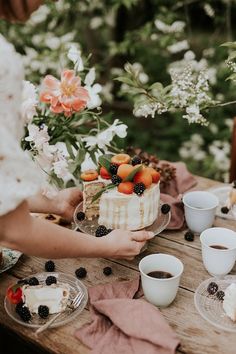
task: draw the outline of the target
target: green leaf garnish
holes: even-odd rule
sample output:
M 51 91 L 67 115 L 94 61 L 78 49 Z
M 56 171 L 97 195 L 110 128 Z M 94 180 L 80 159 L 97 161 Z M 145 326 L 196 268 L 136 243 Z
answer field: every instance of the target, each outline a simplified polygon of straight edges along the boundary
M 116 187 L 116 185 L 112 184 L 110 184 L 108 185 L 103 188 L 97 193 L 96 193 L 92 199 L 92 203 L 93 203 L 106 191 L 110 189 L 112 189 Z
M 132 181 L 134 177 L 143 167 L 141 164 L 140 166 L 139 166 L 132 171 L 123 181 L 123 182 Z
M 102 155 L 104 156 L 100 156 L 98 160 L 99 160 L 100 165 L 105 168 L 106 168 L 106 169 L 109 173 L 111 163 L 109 158 L 108 155 Z

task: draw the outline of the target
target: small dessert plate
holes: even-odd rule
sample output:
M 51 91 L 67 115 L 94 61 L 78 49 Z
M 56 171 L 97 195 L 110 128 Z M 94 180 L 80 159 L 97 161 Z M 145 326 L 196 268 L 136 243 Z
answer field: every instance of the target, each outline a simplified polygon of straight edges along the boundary
M 194 298 L 195 307 L 203 318 L 208 322 L 214 326 L 223 330 L 231 332 L 236 332 L 236 322 L 233 322 L 225 313 L 223 309 L 223 302 L 219 300 L 216 295 L 210 295 L 207 290 L 207 288 L 210 282 L 215 282 L 218 286 L 218 291 L 220 290 L 224 291 L 231 283 L 236 282 L 236 276 L 229 275 L 224 277 L 224 279 L 210 278 L 202 282 L 195 291 Z
M 77 207 L 75 210 L 74 215 L 74 221 L 76 225 L 76 228 L 85 233 L 95 236 L 96 231 L 99 225 L 98 222 L 98 217 L 96 217 L 91 220 L 86 219 L 82 221 L 78 221 L 77 216 L 78 212 L 83 211 L 83 202 L 81 202 Z M 149 226 L 145 228 L 145 230 L 153 232 L 155 236 L 162 232 L 168 225 L 170 221 L 171 216 L 171 212 L 166 213 L 168 214 L 163 214 L 161 211 L 161 204 L 160 204 L 157 218 L 152 225 Z
M 2 251 L 2 255 L 3 259 L 2 263 L 0 266 L 0 273 L 2 273 L 13 267 L 18 261 L 22 254 L 21 252 L 13 250 L 6 248 L 4 248 L 0 251 Z
M 83 298 L 79 305 L 76 309 L 72 310 L 71 307 L 67 306 L 65 310 L 61 314 L 53 323 L 49 328 L 61 326 L 71 321 L 82 312 L 86 305 L 88 300 L 88 293 L 86 288 L 84 284 L 75 277 L 71 275 L 63 273 L 55 272 L 52 273 L 46 272 L 31 275 L 30 277 L 36 277 L 40 283 L 45 285 L 45 281 L 48 276 L 53 276 L 57 278 L 57 283 L 59 284 L 61 283 L 68 284 L 70 289 L 70 293 L 69 297 L 68 304 L 69 305 L 74 298 L 79 293 L 83 294 Z M 15 310 L 16 305 L 12 304 L 5 296 L 4 302 L 4 306 L 7 313 L 13 320 L 22 325 L 35 329 L 40 327 L 50 320 L 50 319 L 56 315 L 56 314 L 49 315 L 46 319 L 41 318 L 38 314 L 32 314 L 32 319 L 28 322 L 24 322 L 18 315 Z
M 234 205 L 232 209 L 226 214 L 222 213 L 221 210 L 222 207 L 225 206 L 225 203 L 228 197 L 229 193 L 232 188 L 232 186 L 230 185 L 226 185 L 222 187 L 212 188 L 208 190 L 208 191 L 214 194 L 218 197 L 219 201 L 219 204 L 216 210 L 216 215 L 222 218 L 232 220 L 236 220 L 236 205 Z

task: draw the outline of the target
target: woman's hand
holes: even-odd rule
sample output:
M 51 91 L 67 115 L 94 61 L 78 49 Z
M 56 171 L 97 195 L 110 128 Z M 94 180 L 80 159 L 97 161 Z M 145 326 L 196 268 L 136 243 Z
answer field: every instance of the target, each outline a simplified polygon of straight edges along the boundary
M 148 232 L 143 230 L 134 232 L 117 229 L 113 231 L 109 234 L 103 238 L 105 245 L 105 250 L 107 250 L 107 254 L 103 256 L 108 257 L 121 259 L 123 258 L 128 259 L 132 259 L 139 254 L 141 250 L 144 246 L 147 241 L 154 237 L 154 232 Z
M 83 199 L 83 194 L 80 189 L 76 187 L 71 187 L 73 188 L 68 188 L 60 191 L 57 195 L 53 200 L 52 202 L 53 202 L 57 211 L 56 213 L 64 219 L 68 221 L 72 221 L 73 217 L 74 211 L 77 206 Z

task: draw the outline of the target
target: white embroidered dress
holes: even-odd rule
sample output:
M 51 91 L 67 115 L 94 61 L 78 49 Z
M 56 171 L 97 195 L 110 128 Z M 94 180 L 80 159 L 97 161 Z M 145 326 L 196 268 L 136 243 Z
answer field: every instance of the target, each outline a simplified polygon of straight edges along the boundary
M 24 131 L 24 123 L 20 114 L 23 76 L 24 74 L 23 67 L 20 56 L 16 52 L 13 46 L 10 44 L 0 35 L 0 216 L 5 214 L 13 210 L 23 201 L 27 198 L 37 193 L 41 188 L 42 175 L 31 159 L 28 153 L 22 150 L 20 144 Z

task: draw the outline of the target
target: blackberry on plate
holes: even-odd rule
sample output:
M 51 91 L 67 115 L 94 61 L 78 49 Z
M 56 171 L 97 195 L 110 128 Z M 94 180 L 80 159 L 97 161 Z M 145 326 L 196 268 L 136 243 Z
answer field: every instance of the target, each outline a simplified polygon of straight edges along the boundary
M 53 272 L 55 269 L 55 264 L 52 260 L 48 260 L 45 264 L 45 270 L 48 272 Z
M 218 291 L 217 291 L 216 295 L 218 299 L 218 300 L 223 301 L 224 299 L 225 294 L 224 291 L 220 291 L 222 290 Z
M 103 274 L 107 276 L 111 275 L 112 273 L 112 268 L 110 267 L 105 267 L 103 270 Z
M 20 318 L 25 322 L 29 322 L 31 318 L 32 317 L 28 307 L 24 306 L 23 305 L 19 313 Z
M 161 207 L 161 212 L 164 214 L 168 214 L 171 208 L 169 204 L 163 204 Z
M 114 164 L 111 164 L 109 170 L 109 171 L 111 174 L 112 175 L 116 175 L 118 170 L 118 165 Z
M 80 279 L 85 278 L 87 274 L 87 270 L 83 267 L 79 267 L 81 268 L 76 269 L 75 273 L 76 277 Z
M 37 278 L 36 277 L 32 277 L 28 280 L 28 284 L 31 286 L 34 286 L 39 285 L 39 282 Z
M 122 181 L 121 177 L 120 177 L 117 175 L 112 175 L 111 180 L 114 185 L 118 186 Z
M 224 214 L 228 214 L 229 210 L 228 207 L 224 206 L 221 208 L 221 212 Z
M 134 166 L 142 163 L 142 161 L 140 157 L 138 156 L 134 156 L 131 161 L 132 165 Z
M 141 196 L 144 192 L 146 188 L 144 184 L 145 183 L 140 182 L 140 183 L 135 184 L 134 189 L 134 193 L 135 193 L 139 196 Z
M 214 282 L 212 282 L 208 285 L 207 290 L 210 295 L 214 295 L 218 290 L 218 285 Z
M 189 231 L 187 231 L 184 236 L 185 240 L 189 242 L 195 241 L 194 240 L 194 236 L 193 232 Z
M 24 304 L 24 302 L 22 301 L 17 304 L 16 305 L 15 309 L 16 313 L 20 315 L 22 308 Z
M 48 306 L 44 305 L 40 305 L 38 308 L 38 315 L 42 318 L 47 318 L 49 314 L 49 310 Z
M 83 221 L 85 218 L 85 213 L 81 211 L 79 212 L 78 212 L 76 216 L 78 221 Z
M 47 284 L 45 285 L 49 285 L 48 286 L 52 284 L 56 284 L 57 282 L 57 278 L 54 276 L 48 276 L 46 279 L 45 283 Z
M 97 237 L 101 237 L 107 235 L 108 231 L 106 227 L 104 225 L 100 225 L 100 227 L 99 225 L 95 233 L 96 238 Z

